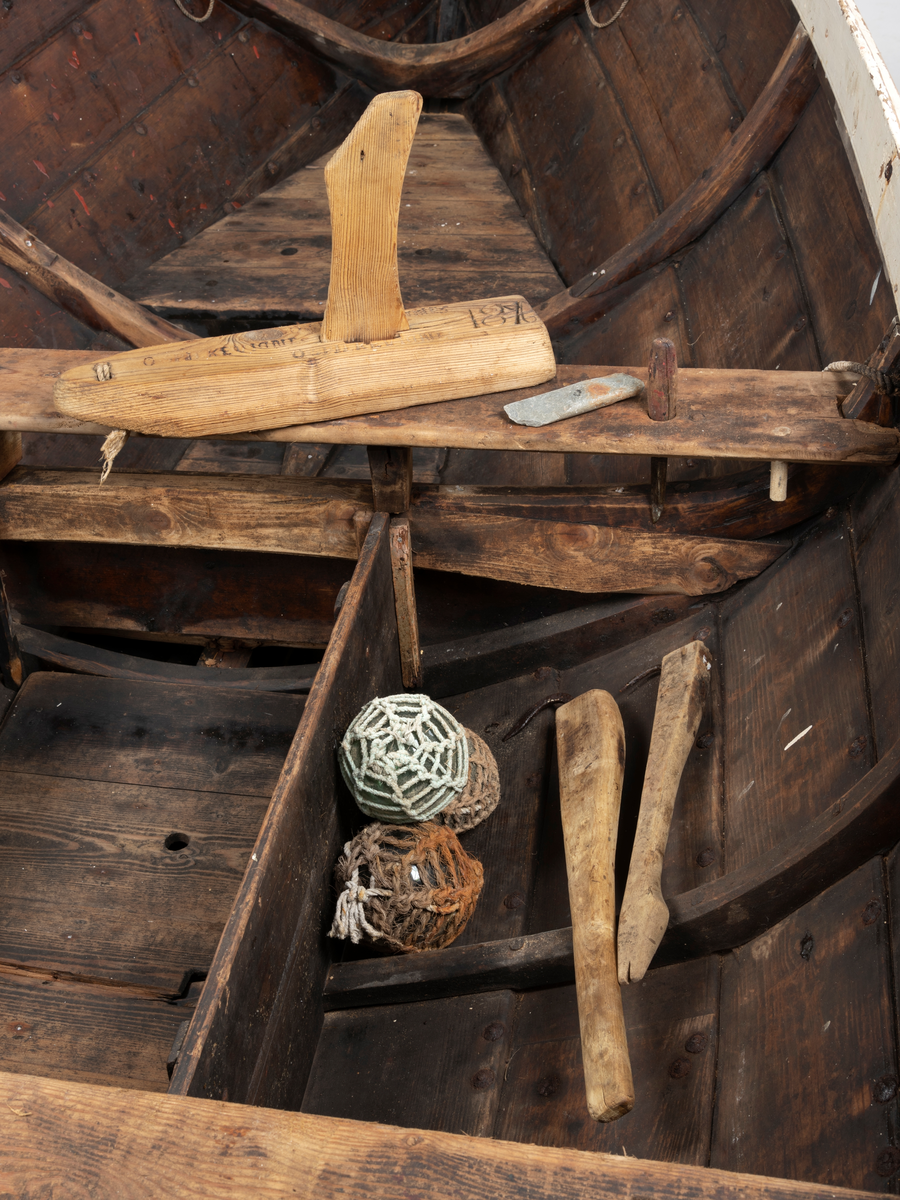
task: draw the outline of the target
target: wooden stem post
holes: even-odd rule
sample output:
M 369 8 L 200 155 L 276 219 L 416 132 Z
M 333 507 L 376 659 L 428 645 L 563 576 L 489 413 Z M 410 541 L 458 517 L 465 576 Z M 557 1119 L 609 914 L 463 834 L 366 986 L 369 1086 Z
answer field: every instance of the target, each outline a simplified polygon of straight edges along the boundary
M 390 524 L 390 550 L 402 676 L 404 687 L 413 691 L 420 691 L 422 687 L 422 664 L 414 587 L 409 518 L 405 515 L 392 518 Z
M 678 369 L 674 344 L 668 339 L 653 340 L 648 371 L 647 399 L 648 415 L 653 421 L 668 421 L 677 415 L 677 375 Z M 650 501 L 651 505 L 651 519 L 654 524 L 660 520 L 664 510 L 667 467 L 667 457 L 651 457 Z
M 661 874 L 675 800 L 684 766 L 696 735 L 709 689 L 712 661 L 709 651 L 701 641 L 694 641 L 664 657 L 638 822 L 627 882 L 619 919 L 618 942 L 618 978 L 620 983 L 631 983 L 643 978 L 668 926 L 670 912 L 661 893 Z
M 619 709 L 610 694 L 594 689 L 558 708 L 556 717 L 561 809 L 572 919 L 574 960 L 587 1104 L 593 1120 L 612 1121 L 630 1112 L 635 1099 L 616 964 L 614 865 L 625 756 L 624 730 Z

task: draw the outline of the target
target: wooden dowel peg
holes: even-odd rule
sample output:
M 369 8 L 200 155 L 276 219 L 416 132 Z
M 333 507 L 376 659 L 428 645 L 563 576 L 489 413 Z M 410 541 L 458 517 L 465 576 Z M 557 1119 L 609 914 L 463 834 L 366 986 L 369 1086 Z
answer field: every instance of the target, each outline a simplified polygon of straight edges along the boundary
M 782 502 L 787 499 L 788 465 L 785 461 L 772 460 L 770 466 L 770 487 L 769 492 L 770 500 L 776 502 Z
M 696 735 L 711 681 L 712 657 L 702 641 L 694 641 L 664 657 L 635 839 L 618 927 L 618 979 L 621 984 L 636 982 L 644 976 L 668 926 L 669 911 L 661 892 L 662 868 L 674 805 L 684 766 Z
M 655 421 L 668 421 L 677 415 L 677 360 L 674 344 L 668 339 L 653 340 L 648 370 L 647 403 L 649 417 Z M 650 499 L 651 503 L 651 522 L 656 524 L 664 513 L 667 466 L 667 459 L 663 457 L 651 457 Z
M 556 720 L 561 810 L 572 920 L 575 975 L 587 1103 L 592 1119 L 607 1122 L 623 1116 L 633 1108 L 634 1094 L 621 997 L 616 968 L 614 865 L 625 756 L 624 728 L 615 700 L 607 692 L 592 690 L 558 708 Z

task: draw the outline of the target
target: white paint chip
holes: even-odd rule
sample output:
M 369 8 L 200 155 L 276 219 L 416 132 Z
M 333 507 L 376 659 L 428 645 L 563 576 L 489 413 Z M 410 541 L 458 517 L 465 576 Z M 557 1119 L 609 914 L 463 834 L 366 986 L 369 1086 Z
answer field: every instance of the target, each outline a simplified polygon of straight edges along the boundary
M 871 307 L 881 277 L 882 271 L 880 267 L 873 283 L 870 294 L 869 306 Z
M 811 724 L 793 738 L 784 748 L 785 752 L 802 739 L 814 726 Z

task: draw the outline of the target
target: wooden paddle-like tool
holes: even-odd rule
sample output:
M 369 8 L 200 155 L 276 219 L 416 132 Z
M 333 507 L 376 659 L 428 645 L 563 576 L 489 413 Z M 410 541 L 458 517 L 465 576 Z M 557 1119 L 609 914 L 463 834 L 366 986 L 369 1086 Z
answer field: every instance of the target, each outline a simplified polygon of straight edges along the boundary
M 572 923 L 576 986 L 588 1111 L 595 1120 L 605 1122 L 617 1119 L 633 1109 L 634 1093 L 620 990 L 616 971 L 614 865 L 625 756 L 624 730 L 617 704 L 608 693 L 594 689 L 559 707 L 556 716 L 560 798 Z
M 695 738 L 710 685 L 713 658 L 702 641 L 694 641 L 664 657 L 636 833 L 618 928 L 618 980 L 623 984 L 642 980 L 669 924 L 669 911 L 661 892 L 662 868 L 675 801 L 684 766 Z
M 504 296 L 404 310 L 399 287 L 397 237 L 401 190 L 423 99 L 414 91 L 377 95 L 324 170 L 333 230 L 332 267 L 324 321 L 143 348 L 70 369 L 56 383 L 53 403 L 64 414 L 120 429 L 167 436 L 194 437 L 277 428 L 531 386 L 555 377 L 556 365 L 546 328 L 522 296 Z

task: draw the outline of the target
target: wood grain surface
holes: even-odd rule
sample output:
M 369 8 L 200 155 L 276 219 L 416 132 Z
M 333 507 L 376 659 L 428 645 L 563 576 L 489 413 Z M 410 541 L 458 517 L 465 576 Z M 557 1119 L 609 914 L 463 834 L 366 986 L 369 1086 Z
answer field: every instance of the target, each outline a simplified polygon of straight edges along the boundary
M 591 1117 L 602 1122 L 615 1121 L 633 1109 L 635 1097 L 616 964 L 615 923 L 615 856 L 625 759 L 625 734 L 618 708 L 609 693 L 592 690 L 563 705 L 556 714 L 560 799 L 573 933 L 573 949 L 587 1106 Z
M 398 227 L 398 262 L 401 293 L 407 306 L 444 303 L 510 291 L 522 294 L 534 304 L 557 292 L 562 284 L 472 128 L 463 116 L 449 113 L 426 113 L 421 116 L 403 186 Z M 330 268 L 331 229 L 323 176 L 324 158 L 299 171 L 157 261 L 126 284 L 126 294 L 167 314 L 213 314 L 221 318 L 246 315 L 295 313 L 300 320 L 319 320 L 326 300 Z
M 614 1155 L 585 1154 L 576 1150 L 529 1146 L 431 1131 L 415 1132 L 390 1126 L 171 1096 L 160 1097 L 20 1076 L 2 1076 L 0 1165 L 15 1195 L 64 1182 L 69 1194 L 106 1198 L 120 1195 L 123 1176 L 135 1198 L 170 1196 L 172 1173 L 177 1172 L 182 1196 L 210 1199 L 258 1196 L 262 1187 L 273 1197 L 331 1198 L 362 1190 L 374 1200 L 396 1196 L 398 1175 L 422 1194 L 452 1194 L 460 1200 L 476 1200 L 488 1192 L 499 1200 L 516 1200 L 525 1193 L 557 1196 L 559 1200 L 614 1199 L 624 1194 L 653 1195 L 663 1200 L 727 1200 L 737 1189 L 760 1200 L 805 1200 L 821 1194 L 821 1186 Z M 835 1200 L 851 1200 L 871 1193 L 834 1190 Z

